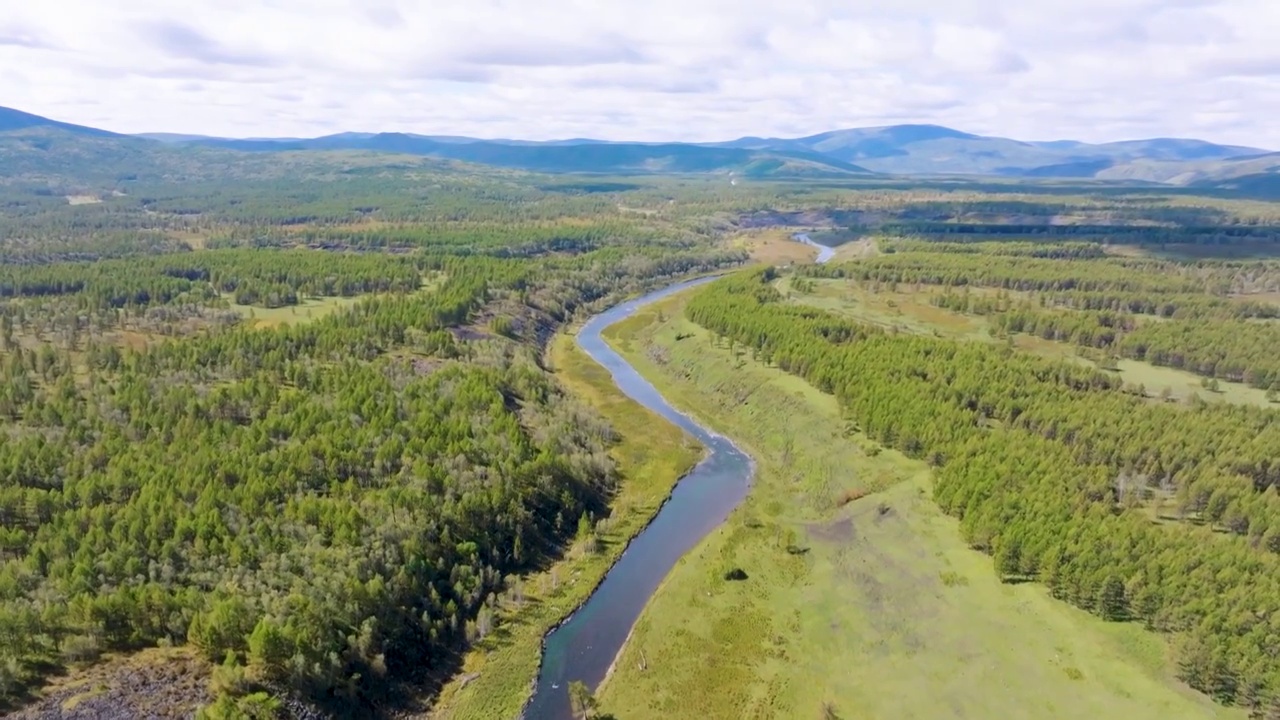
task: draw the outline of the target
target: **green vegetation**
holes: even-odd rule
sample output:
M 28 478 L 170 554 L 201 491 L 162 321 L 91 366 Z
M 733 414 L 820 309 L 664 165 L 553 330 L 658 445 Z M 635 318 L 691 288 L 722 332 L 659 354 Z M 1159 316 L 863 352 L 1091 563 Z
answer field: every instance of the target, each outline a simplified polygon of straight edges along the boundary
M 819 717 L 931 717 L 948 716 L 1049 718 L 1122 717 L 1241 717 L 1177 686 L 1160 638 L 1134 625 L 1108 624 L 1053 599 L 1036 585 L 1002 585 L 988 560 L 966 546 L 956 525 L 927 498 L 931 472 L 926 464 L 880 445 L 848 425 L 835 399 L 782 370 L 752 359 L 744 345 L 727 343 L 683 317 L 680 298 L 639 314 L 607 331 L 611 343 L 664 392 L 712 427 L 742 442 L 759 464 L 752 493 L 726 524 L 681 561 L 648 606 L 599 696 L 619 717 L 708 718 Z M 725 578 L 734 568 L 748 576 L 743 581 Z
M 599 413 L 617 434 L 617 443 L 609 450 L 619 473 L 618 491 L 610 500 L 608 516 L 592 530 L 599 547 L 587 553 L 588 542 L 579 542 L 576 550 L 544 571 L 522 577 L 511 596 L 503 599 L 498 622 L 499 630 L 476 645 L 465 660 L 461 675 L 442 692 L 434 713 L 442 719 L 458 720 L 516 716 L 526 699 L 537 669 L 542 637 L 587 597 L 635 534 L 652 518 L 676 482 L 698 460 L 699 450 L 678 428 L 660 420 L 623 394 L 613 384 L 609 374 L 575 346 L 569 334 L 558 335 L 550 348 L 550 365 L 567 391 Z
M 686 310 L 691 319 L 751 348 L 759 357 L 835 393 L 848 417 L 874 438 L 939 467 L 934 496 L 944 510 L 961 518 L 961 531 L 971 546 L 991 552 L 1002 577 L 1043 580 L 1054 596 L 1110 619 L 1134 619 L 1175 636 L 1180 678 L 1219 700 L 1262 710 L 1280 704 L 1280 670 L 1271 654 L 1277 616 L 1259 611 L 1280 599 L 1280 504 L 1272 463 L 1280 429 L 1272 411 L 1221 404 L 1179 409 L 1117 392 L 1117 380 L 1071 363 L 1049 361 L 997 346 L 883 332 L 812 309 L 787 305 L 772 286 L 775 272 L 768 268 L 717 283 L 695 297 Z M 1156 525 L 1137 508 L 1161 492 L 1177 495 L 1179 527 Z
M 1214 393 L 1204 390 L 1204 377 L 1188 371 L 1112 355 L 1116 346 L 1097 349 L 1053 332 L 1039 333 L 1018 323 L 1029 313 L 1060 319 L 1052 327 L 1060 328 L 1070 323 L 1070 315 L 1032 310 L 1040 305 L 1027 294 L 987 288 L 951 288 L 923 285 L 849 281 L 845 279 L 805 278 L 789 275 L 779 278 L 774 284 L 790 302 L 814 307 L 888 330 L 970 341 L 1011 344 L 1016 349 L 1054 359 L 1069 359 L 1114 373 L 1130 391 L 1168 400 L 1242 403 L 1266 407 L 1273 405 L 1265 390 L 1223 379 Z M 1226 307 L 1246 306 L 1250 303 L 1222 300 Z M 1101 330 L 1114 334 L 1114 325 Z M 1095 327 L 1083 322 L 1076 326 Z
M 271 713 L 278 698 L 300 696 L 341 713 L 359 713 L 430 691 L 457 672 L 463 651 L 497 634 L 525 580 L 560 559 L 585 518 L 603 517 L 618 487 L 620 454 L 608 454 L 616 433 L 544 369 L 540 350 L 557 326 L 614 299 L 678 277 L 741 262 L 746 253 L 717 249 L 688 229 L 668 222 L 671 238 L 618 225 L 578 243 L 582 229 L 609 227 L 595 204 L 566 201 L 526 212 L 485 202 L 486 178 L 467 178 L 438 202 L 413 205 L 421 245 L 404 248 L 405 227 L 373 224 L 358 231 L 368 246 L 397 251 L 359 253 L 309 240 L 370 199 L 337 182 L 306 207 L 304 183 L 214 192 L 181 184 L 157 194 L 111 196 L 90 206 L 18 205 L 6 237 L 0 352 L 0 703 L 28 700 L 49 674 L 148 646 L 186 645 L 217 666 L 209 718 Z M 59 236 L 88 232 L 184 232 L 215 237 L 200 250 L 105 243 L 100 249 L 117 259 L 73 260 Z M 602 523 L 591 543 L 606 551 L 579 571 L 598 573 L 638 516 L 624 495 L 618 529 Z M 346 183 L 386 194 L 388 207 L 420 178 Z M 588 586 L 565 580 L 576 592 L 528 626 L 545 626 Z M 531 679 L 527 663 L 522 677 L 494 674 L 513 688 Z M 495 195 L 541 192 L 492 184 Z M 522 660 L 536 660 L 537 642 L 522 644 Z M 649 483 L 671 482 L 646 465 Z M 635 489 L 648 501 L 653 486 L 641 481 Z
M 847 603 L 849 557 L 816 534 L 846 513 L 869 513 L 887 598 L 906 598 L 902 576 L 942 594 L 936 617 L 977 616 L 986 605 L 1035 619 L 1010 631 L 1047 638 L 1075 633 L 1096 652 L 1062 640 L 1071 663 L 1051 672 L 1084 687 L 1123 677 L 1152 708 L 1163 707 L 1159 652 L 1135 626 L 1089 624 L 1030 587 L 1000 588 L 954 542 L 954 526 L 919 498 L 928 462 L 938 466 L 938 498 L 971 544 L 996 554 L 1006 577 L 1044 579 L 1056 594 L 1105 618 L 1136 617 L 1176 638 L 1181 675 L 1222 699 L 1263 709 L 1274 688 L 1273 552 L 1277 523 L 1275 410 L 1160 401 L 1159 394 L 1268 401 L 1278 273 L 1274 261 L 1218 259 L 1272 252 L 1280 216 L 1273 204 L 1129 186 L 946 182 L 828 176 L 817 183 L 758 178 L 820 173 L 828 163 L 776 152 L 703 153 L 664 165 L 707 171 L 742 163 L 757 177 L 660 176 L 665 149 L 618 157 L 647 166 L 637 176 L 546 176 L 403 155 L 360 152 L 246 153 L 27 128 L 0 137 L 0 502 L 0 704 L 46 714 L 63 702 L 87 709 L 130 695 L 164 698 L 139 713 L 240 717 L 294 712 L 301 701 L 352 716 L 437 703 L 448 717 L 508 716 L 527 694 L 541 634 L 577 603 L 662 496 L 690 451 L 667 426 L 641 419 L 556 332 L 617 299 L 681 278 L 754 261 L 771 265 L 807 260 L 812 251 L 786 239 L 801 228 L 845 241 L 838 265 L 753 285 L 719 284 L 689 307 L 698 321 L 731 339 L 715 344 L 700 329 L 670 350 L 671 368 L 700 369 L 689 349 L 707 347 L 705 392 L 750 401 L 745 409 L 703 404 L 761 455 L 760 496 L 705 546 L 729 553 L 676 572 L 671 589 L 709 583 L 712 598 L 686 597 L 725 614 L 724 636 L 749 665 L 712 661 L 707 676 L 742 687 L 708 710 L 802 711 L 800 671 L 823 675 L 819 641 L 848 643 L 831 661 L 864 663 L 882 647 L 811 621 L 828 613 L 850 628 L 876 625 L 866 603 Z M 625 657 L 618 674 L 649 662 L 637 707 L 666 703 L 694 666 L 671 662 L 681 676 L 663 688 L 647 655 Z M 1116 635 L 1151 651 L 1146 678 L 1126 675 L 1124 653 L 1096 639 Z M 183 677 L 135 683 L 133 662 L 164 668 L 171 657 L 187 658 Z M 933 672 L 951 672 L 964 649 L 940 630 Z M 738 627 L 775 610 L 764 645 L 743 646 Z M 781 416 L 805 430 L 789 448 L 762 436 Z M 680 619 L 661 610 L 637 630 L 639 648 Z M 868 687 L 838 682 L 829 688 L 836 713 Z M 889 625 L 876 631 L 898 653 L 907 635 Z M 77 683 L 116 676 L 127 691 Z M 611 705 L 631 684 L 612 683 L 601 700 Z M 1034 666 L 1043 656 L 1007 655 L 1002 662 Z M 1054 363 L 1016 350 L 1094 361 Z M 669 650 L 694 642 L 676 632 Z
M 358 298 L 336 297 L 327 297 L 317 300 L 305 300 L 293 305 L 276 308 L 264 308 L 232 303 L 229 307 L 250 322 L 255 328 L 269 328 L 287 324 L 305 323 L 323 318 L 335 312 L 353 306 Z

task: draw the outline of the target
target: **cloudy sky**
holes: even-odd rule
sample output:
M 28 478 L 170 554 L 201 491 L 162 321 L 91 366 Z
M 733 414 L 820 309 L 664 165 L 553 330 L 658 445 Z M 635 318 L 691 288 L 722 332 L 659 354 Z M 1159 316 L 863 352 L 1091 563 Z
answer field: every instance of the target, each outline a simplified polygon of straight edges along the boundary
M 933 121 L 967 131 L 1037 140 L 1065 138 L 1100 141 L 1156 136 L 1192 137 L 1280 149 L 1280 0 L 155 0 L 4 0 L 0 16 L 0 105 L 123 132 L 165 131 L 237 136 L 310 136 L 346 130 L 409 132 L 542 139 L 582 136 L 647 140 L 708 140 L 750 135 L 795 136 L 836 128 Z

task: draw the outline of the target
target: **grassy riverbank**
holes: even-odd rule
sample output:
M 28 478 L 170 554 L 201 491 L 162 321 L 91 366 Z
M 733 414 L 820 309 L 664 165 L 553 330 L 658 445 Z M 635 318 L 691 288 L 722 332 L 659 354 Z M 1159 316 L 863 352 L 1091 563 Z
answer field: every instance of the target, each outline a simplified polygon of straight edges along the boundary
M 609 373 L 578 348 L 570 336 L 556 336 L 549 351 L 549 361 L 560 381 L 578 398 L 604 416 L 622 438 L 611 452 L 624 478 L 611 506 L 611 520 L 599 554 L 585 554 L 575 549 L 548 571 L 522 579 L 525 597 L 523 606 L 505 608 L 497 630 L 467 655 L 463 673 L 443 690 L 431 717 L 452 720 L 513 718 L 526 700 L 539 663 L 542 636 L 586 599 L 631 538 L 650 521 L 673 486 L 701 457 L 701 448 L 678 429 L 623 395 L 613 383 Z
M 609 340 L 674 403 L 744 446 L 760 463 L 755 485 L 745 505 L 678 564 L 646 609 L 601 696 L 604 709 L 628 720 L 648 718 L 1025 718 L 1242 718 L 1173 681 L 1163 640 L 1132 625 L 1105 623 L 1050 598 L 1037 585 L 1001 585 L 989 558 L 965 547 L 953 520 L 942 515 L 930 499 L 930 469 L 847 430 L 834 400 L 793 376 L 755 362 L 684 319 L 678 296 L 606 331 Z M 746 579 L 724 579 L 736 567 Z

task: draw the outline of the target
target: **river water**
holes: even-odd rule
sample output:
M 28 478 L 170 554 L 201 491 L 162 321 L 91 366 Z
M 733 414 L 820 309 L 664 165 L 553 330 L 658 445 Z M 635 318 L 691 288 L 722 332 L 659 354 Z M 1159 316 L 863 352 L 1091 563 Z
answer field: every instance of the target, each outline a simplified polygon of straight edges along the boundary
M 679 558 L 722 522 L 746 495 L 754 469 L 751 459 L 728 439 L 704 427 L 673 408 L 661 394 L 605 342 L 600 332 L 631 315 L 638 309 L 670 295 L 717 279 L 713 277 L 682 282 L 615 306 L 589 320 L 577 334 L 577 345 L 608 370 L 623 393 L 693 435 L 708 451 L 703 460 L 675 486 L 670 498 L 647 528 L 636 537 L 583 606 L 544 640 L 542 663 L 535 693 L 524 710 L 525 720 L 567 720 L 572 717 L 567 691 L 570 682 L 578 679 L 594 689 L 603 680 L 649 598 Z M 835 252 L 810 240 L 806 234 L 796 234 L 794 239 L 819 248 L 818 262 L 827 262 Z
M 831 260 L 835 254 L 835 249 L 815 242 L 805 233 L 797 233 L 792 236 L 795 240 L 818 249 L 819 253 L 816 259 L 816 263 L 823 264 Z

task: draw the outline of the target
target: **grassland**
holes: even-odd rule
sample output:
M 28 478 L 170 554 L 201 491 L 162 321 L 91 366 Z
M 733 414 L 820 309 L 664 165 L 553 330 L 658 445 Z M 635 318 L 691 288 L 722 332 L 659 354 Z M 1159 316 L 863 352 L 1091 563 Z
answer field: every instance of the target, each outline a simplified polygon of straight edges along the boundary
M 505 604 L 496 631 L 478 644 L 465 658 L 463 672 L 442 690 L 431 717 L 451 720 L 507 718 L 516 716 L 529 694 L 538 667 L 543 636 L 588 597 L 631 538 L 649 522 L 680 477 L 690 470 L 702 453 L 698 445 L 675 426 L 665 422 L 622 394 L 613 383 L 609 373 L 579 349 L 569 335 L 557 335 L 548 351 L 548 361 L 562 384 L 573 394 L 605 417 L 621 435 L 621 441 L 611 452 L 624 478 L 611 506 L 610 522 L 599 553 L 589 555 L 572 549 L 564 559 L 545 571 L 521 579 L 525 600 L 520 607 Z
M 929 295 L 939 290 L 925 286 L 918 290 L 908 284 L 900 285 L 896 291 L 881 287 L 877 292 L 846 280 L 817 279 L 813 282 L 813 292 L 798 292 L 793 285 L 791 275 L 777 280 L 777 287 L 785 293 L 790 301 L 815 307 L 883 328 L 962 340 L 993 342 L 1001 341 L 992 333 L 988 318 L 958 313 L 929 304 Z M 1127 385 L 1144 386 L 1149 396 L 1157 399 L 1167 387 L 1171 399 L 1181 401 L 1197 396 L 1206 401 L 1273 406 L 1267 399 L 1265 391 L 1245 384 L 1220 380 L 1217 393 L 1206 390 L 1201 386 L 1202 377 L 1190 372 L 1122 358 L 1111 371 L 1116 372 Z M 1096 363 L 1081 353 L 1081 349 L 1069 343 L 1047 340 L 1034 335 L 1016 334 L 1010 339 L 1017 349 L 1047 357 L 1068 359 L 1092 365 Z M 969 292 L 980 293 L 982 289 L 976 288 Z
M 727 243 L 731 248 L 747 250 L 753 262 L 775 265 L 786 265 L 812 262 L 818 254 L 816 249 L 791 239 L 794 231 L 783 228 L 769 228 L 745 231 L 728 239 Z
M 954 521 L 942 515 L 930 499 L 930 471 L 925 465 L 878 446 L 846 427 L 834 399 L 794 377 L 735 352 L 683 318 L 678 297 L 607 330 L 610 341 L 670 399 L 749 449 L 760 465 L 750 496 L 731 518 L 678 564 L 643 613 L 611 676 L 599 693 L 604 709 L 628 720 L 648 718 L 1021 718 L 1243 718 L 1176 684 L 1167 665 L 1164 641 L 1132 625 L 1106 623 L 1051 599 L 1039 586 L 1000 584 L 987 557 L 965 547 Z M 724 574 L 735 567 L 746 573 L 746 580 L 728 581 Z
M 335 297 L 303 299 L 297 305 L 269 308 L 231 303 L 230 308 L 248 319 L 257 328 L 277 327 L 284 324 L 294 325 L 319 319 L 338 310 L 355 304 L 360 299 L 356 297 Z

